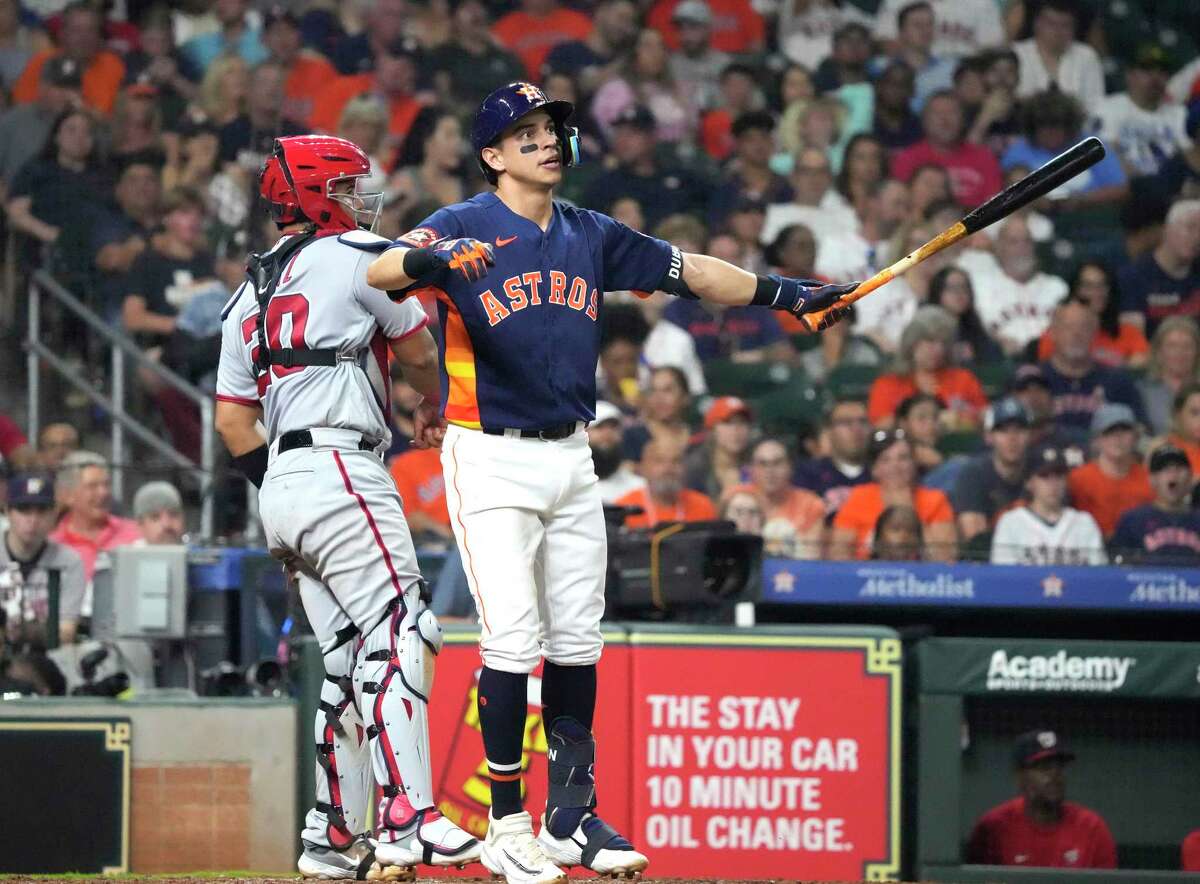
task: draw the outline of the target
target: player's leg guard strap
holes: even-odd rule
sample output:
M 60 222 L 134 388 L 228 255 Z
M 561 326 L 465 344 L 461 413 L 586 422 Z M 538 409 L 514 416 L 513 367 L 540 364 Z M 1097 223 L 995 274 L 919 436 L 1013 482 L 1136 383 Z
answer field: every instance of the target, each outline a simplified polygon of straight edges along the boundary
M 595 804 L 595 788 L 593 776 L 593 767 L 595 759 L 595 742 L 590 732 L 573 717 L 560 717 L 555 723 L 548 742 L 549 778 L 549 792 L 547 802 L 546 825 L 552 835 L 559 838 L 569 837 L 579 825 L 583 817 Z
M 441 646 L 441 631 L 433 614 L 426 609 L 419 614 L 409 605 L 393 605 L 390 616 L 369 631 L 360 650 L 354 679 L 371 744 L 376 776 L 385 787 L 378 820 L 384 829 L 408 831 L 419 818 L 418 813 L 434 806 L 429 746 L 427 700 L 432 685 L 434 656 Z
M 598 853 L 602 850 L 632 850 L 633 846 L 614 829 L 594 814 L 583 822 L 583 830 L 586 841 L 581 853 L 582 864 L 587 868 L 591 868 Z

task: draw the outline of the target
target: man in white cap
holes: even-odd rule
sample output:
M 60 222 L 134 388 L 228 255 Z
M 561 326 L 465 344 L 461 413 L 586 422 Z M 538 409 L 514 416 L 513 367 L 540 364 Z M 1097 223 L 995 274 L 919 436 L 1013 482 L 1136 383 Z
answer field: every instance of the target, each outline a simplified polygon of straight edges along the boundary
M 704 0 L 681 0 L 671 15 L 679 37 L 679 48 L 671 54 L 668 64 L 671 75 L 693 108 L 700 110 L 710 109 L 717 103 L 721 73 L 730 62 L 729 55 L 713 48 L 711 44 L 713 18 L 711 9 Z

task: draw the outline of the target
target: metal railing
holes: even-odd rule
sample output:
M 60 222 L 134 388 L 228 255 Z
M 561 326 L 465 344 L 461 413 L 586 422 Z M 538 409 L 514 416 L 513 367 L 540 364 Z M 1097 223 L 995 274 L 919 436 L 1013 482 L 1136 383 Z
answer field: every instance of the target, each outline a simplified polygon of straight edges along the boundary
M 29 438 L 36 438 L 40 425 L 41 368 L 44 364 L 96 405 L 105 410 L 111 419 L 111 454 L 113 495 L 119 499 L 123 497 L 127 433 L 194 477 L 199 486 L 201 497 L 201 534 L 205 539 L 213 536 L 214 519 L 215 455 L 213 424 L 213 398 L 177 374 L 145 354 L 140 346 L 124 332 L 114 327 L 72 294 L 45 270 L 34 271 L 29 283 L 28 330 L 26 339 L 29 429 Z M 201 454 L 199 464 L 182 454 L 126 411 L 126 361 L 127 357 L 136 366 L 153 372 L 161 380 L 196 404 L 201 415 Z M 111 391 L 107 396 L 100 387 L 77 375 L 73 366 L 41 341 L 41 308 L 44 295 L 80 320 L 110 348 Z

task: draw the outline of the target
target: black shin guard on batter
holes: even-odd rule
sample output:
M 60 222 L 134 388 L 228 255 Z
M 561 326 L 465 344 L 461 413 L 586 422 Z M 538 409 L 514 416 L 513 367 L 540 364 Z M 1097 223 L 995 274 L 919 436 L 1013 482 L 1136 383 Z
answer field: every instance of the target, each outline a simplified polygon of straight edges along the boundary
M 478 711 L 491 782 L 492 816 L 498 818 L 523 811 L 520 783 L 523 744 L 528 702 L 528 675 L 494 670 L 485 666 L 480 673 L 478 695 Z
M 548 754 L 549 784 L 545 824 L 551 835 L 557 838 L 566 838 L 573 834 L 584 818 L 595 806 L 595 791 L 593 773 L 595 757 L 595 742 L 590 729 L 571 716 L 560 716 L 555 722 L 548 736 Z
M 546 661 L 543 668 L 542 688 L 543 719 L 547 733 L 552 731 L 557 720 L 561 717 L 571 717 L 590 732 L 592 725 L 597 692 L 597 673 L 595 664 L 580 666 L 565 666 Z

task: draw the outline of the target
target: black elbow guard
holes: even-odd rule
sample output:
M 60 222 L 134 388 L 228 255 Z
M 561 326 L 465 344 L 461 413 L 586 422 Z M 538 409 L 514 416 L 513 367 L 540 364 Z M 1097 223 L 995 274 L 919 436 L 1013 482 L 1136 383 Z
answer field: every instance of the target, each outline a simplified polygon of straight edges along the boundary
M 671 246 L 671 258 L 669 266 L 658 286 L 659 290 L 678 297 L 691 300 L 700 300 L 699 296 L 690 289 L 684 279 L 684 263 L 682 254 L 677 247 Z
M 264 444 L 257 448 L 232 458 L 232 465 L 257 487 L 261 489 L 265 473 L 268 467 L 268 457 L 269 447 Z

